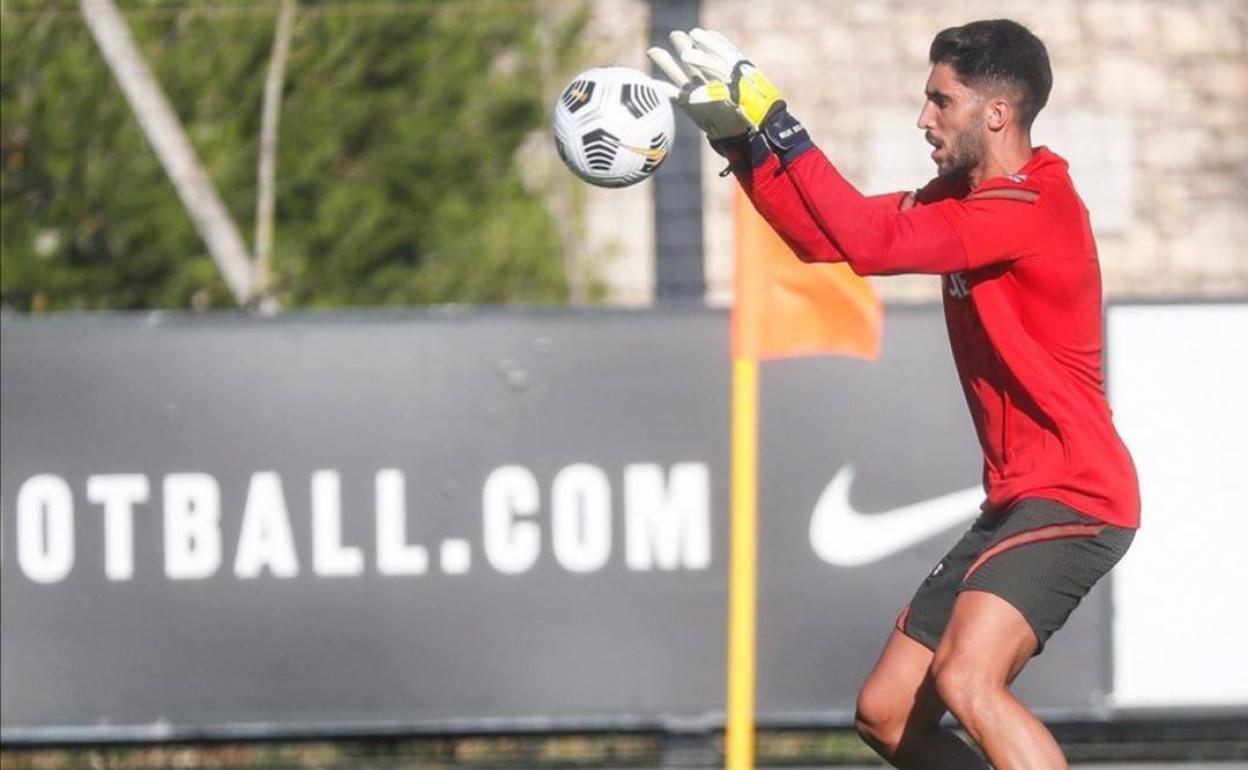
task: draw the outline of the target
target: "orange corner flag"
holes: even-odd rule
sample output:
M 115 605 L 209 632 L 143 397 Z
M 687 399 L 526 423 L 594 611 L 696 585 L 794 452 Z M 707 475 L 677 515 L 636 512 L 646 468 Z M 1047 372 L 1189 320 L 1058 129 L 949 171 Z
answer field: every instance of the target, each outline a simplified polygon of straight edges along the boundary
M 732 318 L 731 492 L 725 741 L 726 770 L 752 770 L 754 766 L 754 724 L 756 652 L 758 448 L 758 362 L 764 359 L 833 353 L 875 359 L 879 353 L 883 310 L 869 283 L 844 264 L 810 265 L 801 262 L 737 189 L 734 200 L 736 274 Z
M 832 353 L 874 359 L 879 354 L 882 322 L 882 307 L 870 284 L 843 263 L 823 264 L 803 264 L 737 188 L 734 192 L 735 266 L 736 273 L 732 317 L 732 357 L 758 360 Z

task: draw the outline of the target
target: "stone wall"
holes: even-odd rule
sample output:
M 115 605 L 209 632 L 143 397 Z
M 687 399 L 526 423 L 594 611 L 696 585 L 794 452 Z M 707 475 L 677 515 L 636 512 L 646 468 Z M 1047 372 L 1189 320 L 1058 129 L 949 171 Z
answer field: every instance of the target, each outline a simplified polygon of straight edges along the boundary
M 932 36 L 944 27 L 982 18 L 1009 17 L 1028 25 L 1048 46 L 1056 79 L 1049 105 L 1036 122 L 1034 138 L 1070 160 L 1074 179 L 1090 211 L 1097 236 L 1107 297 L 1248 297 L 1248 216 L 1248 3 L 1243 0 L 1049 0 L 1045 3 L 973 0 L 936 4 L 911 0 L 704 0 L 702 22 L 738 43 L 778 83 L 819 144 L 848 177 L 868 192 L 916 188 L 933 174 L 928 149 L 915 125 L 929 66 L 925 57 Z M 643 302 L 652 270 L 647 227 L 631 213 L 638 203 L 622 195 L 648 196 L 648 184 L 633 192 L 595 191 L 589 195 L 588 221 L 591 233 L 611 230 L 612 253 L 599 257 L 612 299 Z M 717 304 L 727 301 L 731 285 L 731 181 L 717 178 L 723 162 L 707 149 L 704 156 L 705 235 L 708 299 Z M 596 0 L 594 29 L 619 51 L 614 61 L 640 64 L 647 14 L 640 0 Z M 935 278 L 915 276 L 879 279 L 875 285 L 886 300 L 925 300 L 938 296 Z M 619 211 L 628 211 L 632 226 L 621 230 Z

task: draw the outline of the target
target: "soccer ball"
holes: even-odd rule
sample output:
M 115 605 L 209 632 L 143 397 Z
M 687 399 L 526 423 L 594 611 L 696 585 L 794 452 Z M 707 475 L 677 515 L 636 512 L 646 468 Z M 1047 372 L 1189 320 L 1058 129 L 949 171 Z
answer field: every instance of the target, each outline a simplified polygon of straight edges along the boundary
M 670 150 L 675 128 L 673 111 L 670 102 L 655 89 L 650 78 L 640 71 L 626 67 L 612 66 L 589 69 L 575 76 L 561 94 L 555 107 L 552 123 L 556 150 L 566 165 L 581 178 L 594 185 L 614 188 L 627 186 L 645 179 L 661 165 Z

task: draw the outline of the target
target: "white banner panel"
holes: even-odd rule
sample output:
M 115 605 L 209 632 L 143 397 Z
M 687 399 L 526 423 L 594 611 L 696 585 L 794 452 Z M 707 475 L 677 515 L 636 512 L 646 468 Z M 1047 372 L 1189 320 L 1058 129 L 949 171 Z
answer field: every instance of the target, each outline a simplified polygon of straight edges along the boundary
M 1134 455 L 1141 481 L 1143 524 L 1132 548 L 1117 569 L 1114 586 L 1114 703 L 1118 706 L 1209 706 L 1248 705 L 1248 658 L 1243 654 L 1248 633 L 1248 559 L 1243 551 L 1248 543 L 1248 303 L 1114 307 L 1109 313 L 1109 384 L 1116 425 Z

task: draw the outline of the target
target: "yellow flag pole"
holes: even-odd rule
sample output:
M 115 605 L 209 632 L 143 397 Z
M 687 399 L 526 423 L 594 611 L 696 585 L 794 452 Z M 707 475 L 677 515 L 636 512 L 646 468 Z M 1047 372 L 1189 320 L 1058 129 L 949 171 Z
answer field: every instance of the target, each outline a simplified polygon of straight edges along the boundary
M 754 731 L 757 526 L 756 522 L 757 480 L 758 362 L 749 357 L 740 357 L 733 360 L 731 431 L 731 501 L 727 670 L 726 770 L 752 770 L 754 763 Z

